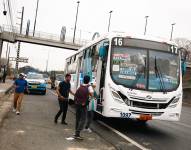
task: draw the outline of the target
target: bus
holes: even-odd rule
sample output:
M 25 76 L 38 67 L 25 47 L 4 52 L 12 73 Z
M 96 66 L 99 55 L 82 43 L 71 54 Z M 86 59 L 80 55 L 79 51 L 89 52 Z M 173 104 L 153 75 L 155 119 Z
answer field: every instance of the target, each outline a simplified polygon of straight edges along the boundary
M 82 82 L 83 76 L 88 74 L 91 78 L 91 81 L 96 83 L 96 91 L 98 95 L 96 113 L 98 113 L 105 117 L 124 118 L 129 118 L 136 119 L 142 122 L 145 122 L 149 120 L 162 120 L 177 121 L 180 119 L 182 104 L 182 84 L 181 59 L 179 50 L 177 49 L 177 45 L 173 42 L 145 36 L 141 37 L 135 36 L 130 36 L 124 33 L 111 33 L 96 39 L 80 49 L 70 57 L 66 59 L 66 65 L 65 72 L 72 74 L 71 87 L 74 92 L 75 92 Z

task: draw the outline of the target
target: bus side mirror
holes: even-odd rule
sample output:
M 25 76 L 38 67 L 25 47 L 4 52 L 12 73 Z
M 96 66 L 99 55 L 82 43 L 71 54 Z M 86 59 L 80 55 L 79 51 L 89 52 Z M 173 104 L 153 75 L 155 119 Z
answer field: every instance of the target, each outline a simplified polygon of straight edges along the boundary
M 106 47 L 105 46 L 101 46 L 99 49 L 99 57 L 103 58 L 106 57 L 107 51 Z
M 181 61 L 181 64 L 182 76 L 184 76 L 186 72 L 186 66 L 187 68 L 186 63 L 185 61 Z

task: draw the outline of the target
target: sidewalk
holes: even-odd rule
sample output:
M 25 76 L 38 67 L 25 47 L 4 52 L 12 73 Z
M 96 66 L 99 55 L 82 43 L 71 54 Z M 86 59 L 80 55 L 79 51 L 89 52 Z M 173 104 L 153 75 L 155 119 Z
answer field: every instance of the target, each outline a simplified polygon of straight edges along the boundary
M 6 82 L 4 83 L 0 83 L 0 101 L 1 99 L 11 88 L 13 84 L 13 81 L 11 80 L 6 80 Z
M 13 81 L 11 80 L 6 80 L 6 82 L 4 83 L 0 83 L 0 127 L 2 123 L 4 118 L 8 115 L 7 114 L 9 111 L 11 107 L 11 103 L 12 97 L 7 96 L 6 94 L 11 90 L 13 83 Z

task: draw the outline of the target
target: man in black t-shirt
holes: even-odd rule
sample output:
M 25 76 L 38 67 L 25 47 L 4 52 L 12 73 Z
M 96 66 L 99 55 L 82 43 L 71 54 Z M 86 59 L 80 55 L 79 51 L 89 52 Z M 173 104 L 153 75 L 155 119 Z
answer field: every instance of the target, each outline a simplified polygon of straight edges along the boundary
M 63 113 L 62 119 L 61 123 L 67 125 L 67 123 L 65 121 L 66 116 L 68 107 L 68 100 L 69 94 L 70 92 L 73 96 L 74 94 L 71 90 L 70 79 L 71 81 L 71 76 L 70 74 L 66 74 L 65 76 L 65 80 L 61 82 L 60 83 L 56 90 L 58 96 L 58 100 L 60 108 L 60 109 L 56 115 L 54 121 L 56 124 L 57 122 L 57 121 L 60 115 Z

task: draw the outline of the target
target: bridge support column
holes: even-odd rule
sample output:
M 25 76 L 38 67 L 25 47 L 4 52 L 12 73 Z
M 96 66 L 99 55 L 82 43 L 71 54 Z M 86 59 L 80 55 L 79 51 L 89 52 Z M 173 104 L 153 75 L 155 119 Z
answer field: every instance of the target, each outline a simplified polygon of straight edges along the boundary
M 0 71 L 1 69 L 1 57 L 3 46 L 3 41 L 4 40 L 0 39 Z

